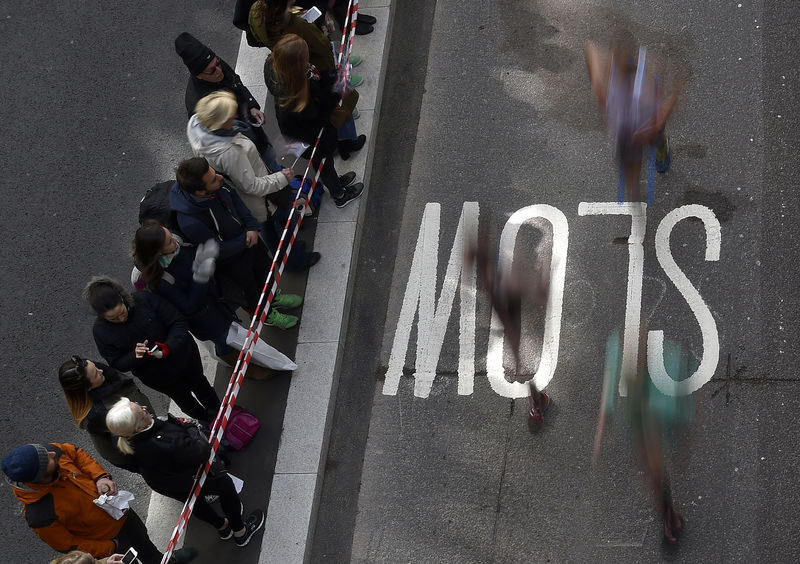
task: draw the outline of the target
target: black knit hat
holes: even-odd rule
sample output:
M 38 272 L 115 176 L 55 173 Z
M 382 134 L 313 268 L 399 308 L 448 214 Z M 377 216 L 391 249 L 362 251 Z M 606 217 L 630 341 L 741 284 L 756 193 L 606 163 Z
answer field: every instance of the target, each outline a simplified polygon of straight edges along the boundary
M 182 32 L 175 40 L 175 49 L 178 55 L 180 56 L 192 75 L 196 75 L 202 73 L 215 56 L 214 52 L 187 32 Z

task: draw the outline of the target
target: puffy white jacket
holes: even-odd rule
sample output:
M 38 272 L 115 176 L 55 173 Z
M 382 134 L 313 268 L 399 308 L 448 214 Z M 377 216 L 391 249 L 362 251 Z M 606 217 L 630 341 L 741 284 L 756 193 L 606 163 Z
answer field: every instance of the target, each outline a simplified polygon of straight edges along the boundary
M 233 136 L 222 136 L 216 135 L 204 127 L 195 113 L 190 119 L 187 126 L 187 137 L 195 155 L 205 157 L 214 169 L 228 178 L 247 207 L 256 219 L 263 224 L 268 218 L 268 212 L 275 209 L 271 203 L 269 211 L 264 196 L 278 191 L 289 184 L 283 172 L 270 173 L 252 141 L 239 132 Z

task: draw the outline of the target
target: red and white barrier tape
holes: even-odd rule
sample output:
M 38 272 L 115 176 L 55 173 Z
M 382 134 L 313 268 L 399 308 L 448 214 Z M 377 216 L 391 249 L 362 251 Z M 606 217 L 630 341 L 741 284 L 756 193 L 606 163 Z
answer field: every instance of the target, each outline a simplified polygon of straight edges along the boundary
M 277 289 L 278 285 L 304 216 L 304 212 L 317 186 L 326 158 L 321 160 L 305 201 L 299 201 L 302 190 L 310 171 L 311 163 L 318 148 L 324 128 L 319 132 L 303 176 L 301 187 L 295 199 L 295 203 L 290 212 L 276 250 L 254 314 L 223 399 L 221 407 L 212 426 L 210 440 L 212 448 L 209 458 L 204 465 L 200 467 L 190 494 L 183 507 L 164 554 L 161 564 L 167 564 L 185 530 L 194 507 L 195 503 L 199 496 L 221 442 L 248 366 L 252 358 L 252 348 L 258 339 Z M 358 2 L 350 0 L 345 27 L 349 27 L 349 33 L 343 33 L 337 65 L 341 66 L 342 57 L 346 53 L 345 60 L 349 61 L 354 36 Z M 287 244 L 286 237 L 296 214 L 298 218 Z M 285 243 L 286 251 L 277 264 Z M 345 52 L 345 39 L 348 35 L 347 48 Z

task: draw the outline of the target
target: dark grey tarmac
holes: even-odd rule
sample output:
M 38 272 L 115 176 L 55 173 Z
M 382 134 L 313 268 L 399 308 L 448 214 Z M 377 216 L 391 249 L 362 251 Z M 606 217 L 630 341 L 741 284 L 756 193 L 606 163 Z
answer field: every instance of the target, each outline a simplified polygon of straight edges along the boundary
M 512 0 L 478 4 L 442 0 L 413 3 L 396 15 L 373 179 L 385 175 L 384 194 L 371 191 L 312 557 L 313 562 L 338 562 L 797 561 L 797 484 L 797 333 L 793 327 L 799 303 L 793 271 L 798 263 L 796 128 L 798 6 L 791 2 L 766 3 L 624 2 L 603 3 Z M 668 127 L 674 152 L 671 171 L 656 178 L 655 203 L 648 210 L 642 307 L 652 329 L 661 329 L 698 360 L 704 354 L 699 327 L 688 307 L 655 259 L 654 229 L 671 209 L 694 202 L 711 207 L 722 226 L 721 260 L 704 262 L 705 235 L 699 222 L 681 222 L 672 235 L 671 252 L 711 309 L 720 334 L 720 357 L 713 379 L 690 397 L 696 410 L 693 429 L 669 440 L 666 449 L 676 502 L 687 523 L 678 547 L 664 544 L 662 526 L 631 448 L 624 401 L 606 436 L 599 465 L 592 467 L 591 452 L 601 386 L 606 336 L 623 324 L 628 251 L 611 240 L 629 234 L 629 218 L 578 216 L 578 203 L 616 200 L 617 176 L 610 147 L 588 85 L 582 50 L 586 37 L 607 45 L 615 25 L 623 25 L 674 68 L 688 70 L 688 90 Z M 526 400 L 501 398 L 487 385 L 485 361 L 490 311 L 484 294 L 478 298 L 475 389 L 470 396 L 457 396 L 458 306 L 454 306 L 430 397 L 413 396 L 415 353 L 409 353 L 397 396 L 383 395 L 383 382 L 425 203 L 442 204 L 437 298 L 463 201 L 480 204 L 480 236 L 496 241 L 509 214 L 527 205 L 546 202 L 564 212 L 570 228 L 560 353 L 556 372 L 547 389 L 555 403 L 542 432 L 530 436 L 525 425 Z M 525 321 L 530 337 L 524 346 L 524 367 L 532 373 L 538 365 L 537 318 Z

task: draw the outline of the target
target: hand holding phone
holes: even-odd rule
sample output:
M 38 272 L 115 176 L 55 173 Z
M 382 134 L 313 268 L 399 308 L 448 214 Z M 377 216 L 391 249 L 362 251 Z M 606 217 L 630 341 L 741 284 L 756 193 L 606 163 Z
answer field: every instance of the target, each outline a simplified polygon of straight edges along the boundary
M 124 564 L 133 564 L 138 562 L 138 553 L 132 546 L 123 556 L 121 562 Z

